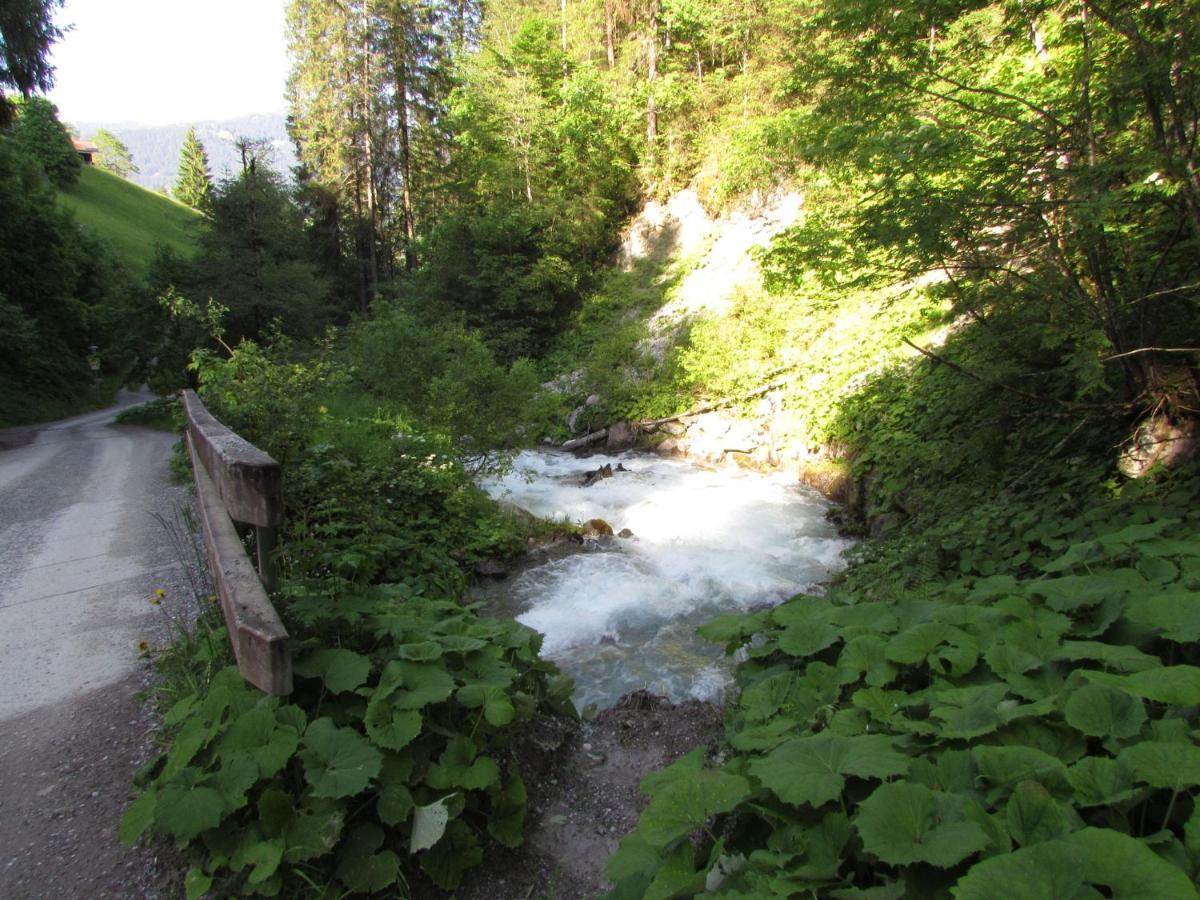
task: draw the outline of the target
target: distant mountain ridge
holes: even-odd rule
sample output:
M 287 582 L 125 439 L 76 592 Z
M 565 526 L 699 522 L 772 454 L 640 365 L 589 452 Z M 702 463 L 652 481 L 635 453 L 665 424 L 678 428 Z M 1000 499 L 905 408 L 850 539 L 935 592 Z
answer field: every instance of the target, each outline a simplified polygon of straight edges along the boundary
M 207 152 L 214 181 L 237 174 L 241 166 L 240 157 L 234 143 L 239 137 L 267 141 L 272 151 L 271 167 L 290 181 L 297 162 L 294 147 L 286 132 L 286 117 L 283 113 L 249 115 L 220 121 L 201 121 L 160 126 L 144 126 L 128 123 L 74 122 L 81 136 L 90 140 L 98 129 L 104 128 L 117 136 L 128 148 L 139 171 L 129 179 L 154 191 L 173 185 L 177 175 L 180 150 L 188 127 L 194 124 L 198 135 Z

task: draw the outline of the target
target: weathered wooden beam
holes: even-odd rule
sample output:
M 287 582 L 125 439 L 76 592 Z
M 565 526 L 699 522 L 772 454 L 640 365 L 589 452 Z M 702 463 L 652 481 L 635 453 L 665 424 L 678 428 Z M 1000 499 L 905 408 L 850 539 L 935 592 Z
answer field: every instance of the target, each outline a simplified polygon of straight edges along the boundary
M 289 637 L 244 547 L 216 486 L 198 457 L 197 443 L 189 433 L 187 443 L 191 454 L 203 535 L 220 602 L 240 672 L 246 680 L 268 694 L 279 695 L 291 694 L 293 687 L 292 667 L 287 642 Z
M 194 391 L 184 390 L 182 394 L 194 451 L 200 458 L 231 518 L 237 521 L 261 527 L 274 528 L 283 522 L 283 508 L 281 467 L 270 455 L 257 448 L 218 421 L 207 409 Z

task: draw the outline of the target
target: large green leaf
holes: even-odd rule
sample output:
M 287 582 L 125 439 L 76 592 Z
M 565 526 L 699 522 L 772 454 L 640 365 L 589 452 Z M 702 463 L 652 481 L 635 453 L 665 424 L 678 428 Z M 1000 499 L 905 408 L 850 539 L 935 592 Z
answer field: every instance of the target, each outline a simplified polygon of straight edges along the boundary
M 414 807 L 413 824 L 410 839 L 409 853 L 414 854 L 434 846 L 444 835 L 449 819 L 447 804 L 455 795 L 451 794 L 427 805 Z
M 1065 763 L 1056 757 L 1035 748 L 1023 746 L 981 746 L 973 748 L 972 752 L 981 777 L 1000 788 L 1015 787 L 1018 783 L 1028 780 L 1036 781 L 1053 792 L 1057 790 L 1065 791 L 1068 786 Z
M 703 766 L 702 748 L 697 748 L 666 769 L 643 780 L 642 789 L 652 795 L 652 799 L 639 820 L 638 831 L 651 845 L 660 847 L 704 825 L 710 817 L 731 810 L 751 793 L 750 783 L 743 777 Z
M 1123 749 L 1118 755 L 1118 761 L 1128 767 L 1136 781 L 1153 787 L 1176 791 L 1200 784 L 1200 748 L 1192 744 L 1147 741 Z
M 398 677 L 402 685 L 394 701 L 396 708 L 418 710 L 432 703 L 438 703 L 450 697 L 455 688 L 455 680 L 442 666 L 432 663 L 421 663 L 404 660 L 390 662 L 384 671 Z
M 930 710 L 930 716 L 942 722 L 941 733 L 944 738 L 952 739 L 976 737 L 993 732 L 1003 724 L 1005 719 L 1001 714 L 1001 703 L 1009 692 L 1005 684 L 989 684 L 980 686 L 938 689 L 933 692 L 934 702 Z
M 1173 666 L 1147 669 L 1126 675 L 1119 675 L 1084 669 L 1080 674 L 1093 683 L 1107 685 L 1145 699 L 1174 705 L 1189 706 L 1200 704 L 1200 668 L 1188 665 Z
M 118 830 L 118 835 L 122 844 L 131 845 L 137 841 L 154 820 L 157 798 L 154 790 L 148 790 L 138 795 L 125 811 L 121 818 Z
M 399 872 L 399 859 L 393 851 L 381 848 L 385 837 L 383 829 L 372 823 L 365 823 L 356 827 L 347 836 L 340 849 L 338 866 L 336 872 L 338 879 L 353 892 L 367 894 L 388 889 L 395 886 Z
M 155 816 L 155 824 L 164 831 L 174 836 L 181 844 L 185 844 L 204 831 L 219 826 L 224 814 L 225 802 L 221 793 L 214 788 L 201 786 L 185 787 L 172 785 L 163 789 L 158 795 Z
M 1068 769 L 1067 776 L 1073 790 L 1075 802 L 1081 807 L 1111 805 L 1129 799 L 1135 795 L 1133 774 L 1128 765 L 1112 758 L 1089 756 L 1080 760 Z
M 1197 891 L 1186 874 L 1163 859 L 1143 843 L 1130 836 L 1110 829 L 1087 828 L 1070 836 L 1067 840 L 1071 844 L 1082 849 L 1087 863 L 1086 877 L 1089 882 L 1108 887 L 1114 900 L 1195 900 Z
M 472 741 L 464 735 L 457 735 L 448 742 L 446 749 L 436 763 L 429 767 L 426 777 L 427 784 L 436 789 L 444 790 L 454 787 L 462 787 L 471 790 L 480 790 L 499 783 L 499 768 L 495 760 L 487 756 L 477 756 L 478 750 Z
M 1010 853 L 992 857 L 976 864 L 960 879 L 951 891 L 956 900 L 1064 900 L 1081 900 L 1094 895 L 1086 892 L 1083 874 L 1084 851 L 1061 840 L 1041 843 Z
M 382 755 L 368 740 L 351 728 L 338 728 L 329 717 L 322 717 L 309 725 L 303 740 L 303 747 L 299 754 L 304 766 L 306 779 L 313 787 L 313 796 L 335 798 L 350 796 L 364 790 L 379 772 L 382 764 Z
M 523 781 L 515 771 L 509 778 L 502 789 L 494 793 L 491 812 L 488 818 L 487 830 L 490 835 L 504 845 L 513 848 L 520 846 L 524 839 L 524 823 L 527 810 L 527 792 Z
M 1005 820 L 1009 834 L 1018 844 L 1025 847 L 1058 837 L 1069 830 L 1067 818 L 1063 810 L 1050 794 L 1038 782 L 1026 781 L 1018 784 L 1010 797 L 1005 809 Z
M 750 773 L 784 801 L 797 805 L 819 806 L 840 796 L 847 776 L 882 779 L 906 773 L 910 761 L 908 757 L 894 750 L 889 738 L 883 735 L 863 735 L 848 737 L 824 733 L 792 740 L 750 764 Z
M 890 865 L 905 865 L 921 862 L 944 868 L 950 867 L 988 846 L 991 840 L 980 825 L 965 818 L 952 796 L 933 791 L 923 785 L 906 782 L 895 782 L 882 785 L 860 804 L 854 823 L 867 851 Z
M 1139 733 L 1146 719 L 1146 713 L 1141 699 L 1109 686 L 1097 684 L 1088 684 L 1072 693 L 1066 704 L 1064 712 L 1067 723 L 1087 736 L 1102 737 L 1129 738 Z
M 1200 640 L 1200 592 L 1175 591 L 1167 593 L 1150 593 L 1128 600 L 1126 606 L 1126 615 L 1131 621 L 1160 630 L 1167 639 L 1181 643 L 1188 643 Z
M 298 660 L 293 664 L 296 673 L 305 677 L 321 678 L 330 692 L 337 693 L 354 690 L 365 682 L 370 673 L 371 666 L 369 658 L 355 652 L 340 648 L 325 648 Z
M 1131 592 L 1144 590 L 1148 585 L 1144 577 L 1134 569 L 1123 568 L 1082 575 L 1071 575 L 1039 580 L 1029 583 L 1030 592 L 1044 597 L 1050 608 L 1062 612 L 1071 612 L 1087 606 L 1094 606 L 1110 600 L 1120 600 Z
M 777 645 L 783 652 L 798 658 L 805 658 L 826 649 L 840 639 L 840 631 L 834 626 L 822 620 L 791 625 L 782 631 L 777 638 Z
M 367 733 L 375 743 L 382 747 L 393 750 L 399 750 L 405 747 L 422 732 L 423 718 L 421 711 L 397 709 L 393 700 L 397 695 L 393 694 L 380 697 L 377 693 L 368 703 L 364 720 Z

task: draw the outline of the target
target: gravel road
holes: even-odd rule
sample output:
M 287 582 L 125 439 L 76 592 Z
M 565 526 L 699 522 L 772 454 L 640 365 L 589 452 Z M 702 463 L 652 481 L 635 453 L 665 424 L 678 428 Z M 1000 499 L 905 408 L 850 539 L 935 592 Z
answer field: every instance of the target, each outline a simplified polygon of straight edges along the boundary
M 154 719 L 135 697 L 146 685 L 148 673 L 139 659 L 138 640 L 162 640 L 165 619 L 148 603 L 156 588 L 165 588 L 169 599 L 185 595 L 185 580 L 174 544 L 156 515 L 174 522 L 189 496 L 168 480 L 168 460 L 175 437 L 160 431 L 112 424 L 118 409 L 153 398 L 123 391 L 115 408 L 33 428 L 0 432 L 0 897 L 8 899 L 54 897 L 162 897 L 173 867 L 155 858 L 153 849 L 122 849 L 115 828 L 127 801 L 131 772 L 149 753 Z

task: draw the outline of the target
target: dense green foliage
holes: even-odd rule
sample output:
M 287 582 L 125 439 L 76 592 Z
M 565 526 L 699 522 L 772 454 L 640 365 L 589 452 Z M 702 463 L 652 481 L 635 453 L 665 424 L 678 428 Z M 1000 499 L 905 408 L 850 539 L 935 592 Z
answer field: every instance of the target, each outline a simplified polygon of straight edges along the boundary
M 740 695 L 728 718 L 730 751 L 719 769 L 702 768 L 700 759 L 655 776 L 645 786 L 655 799 L 610 865 L 620 897 L 685 895 L 717 868 L 720 892 L 735 896 L 877 890 L 880 896 L 944 895 L 1053 897 L 1074 896 L 1091 884 L 1124 895 L 1191 896 L 1200 850 L 1195 843 L 1196 748 L 1190 724 L 1200 679 L 1191 611 L 1200 579 L 1196 476 L 1116 488 L 1095 468 L 1057 464 L 1027 488 L 1005 491 L 959 475 L 953 492 L 888 541 L 864 547 L 854 567 L 824 598 L 798 597 L 768 612 L 721 618 L 702 629 L 706 637 L 749 652 L 739 671 Z M 702 826 L 713 837 L 696 854 L 685 836 Z M 689 795 L 678 785 L 711 778 L 713 791 Z M 920 391 L 936 391 L 937 376 L 927 376 Z
M 128 147 L 113 133 L 105 129 L 98 129 L 92 138 L 99 151 L 93 164 L 124 178 L 139 171 L 133 161 Z
M 474 486 L 464 462 L 476 468 L 490 463 L 479 454 L 518 439 L 536 383 L 531 372 L 499 368 L 476 335 L 457 328 L 429 329 L 398 308 L 379 308 L 374 320 L 303 351 L 278 337 L 269 351 L 245 342 L 226 359 L 208 353 L 197 357 L 205 400 L 224 421 L 278 458 L 285 465 L 287 518 L 280 535 L 278 604 L 292 639 L 298 687 L 286 703 L 261 697 L 231 668 L 182 691 L 170 684 L 169 749 L 143 778 L 143 790 L 123 819 L 122 837 L 132 841 L 149 828 L 195 854 L 187 892 L 290 894 L 335 882 L 354 894 L 386 889 L 422 873 L 433 883 L 452 890 L 465 870 L 479 863 L 485 839 L 516 847 L 522 840 L 526 790 L 508 749 L 519 727 L 539 714 L 573 715 L 570 682 L 539 657 L 540 636 L 515 622 L 485 619 L 460 601 L 471 565 L 485 557 L 518 553 L 524 544 L 515 522 Z M 209 671 L 208 645 L 196 642 L 188 672 Z
M 80 231 L 68 213 L 58 206 L 54 189 L 37 162 L 24 154 L 13 139 L 0 135 L 0 422 L 7 424 L 36 420 L 44 403 L 59 410 L 93 384 L 86 358 L 91 344 L 112 335 L 112 311 L 120 282 L 115 263 L 98 239 Z
M 73 146 L 70 135 L 58 119 L 56 107 L 44 98 L 32 97 L 17 104 L 17 119 L 12 131 L 12 138 L 29 157 L 37 160 L 48 177 L 59 187 L 66 187 L 76 182 L 83 166 L 81 158 Z

